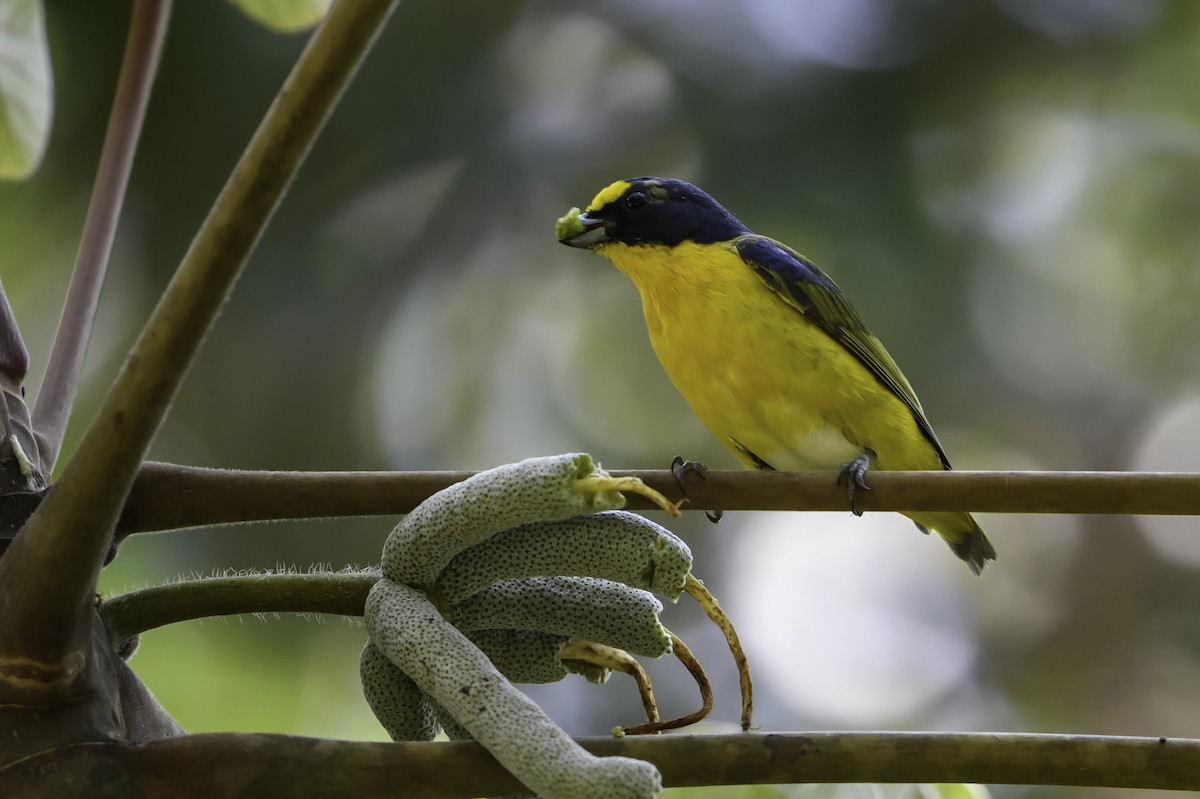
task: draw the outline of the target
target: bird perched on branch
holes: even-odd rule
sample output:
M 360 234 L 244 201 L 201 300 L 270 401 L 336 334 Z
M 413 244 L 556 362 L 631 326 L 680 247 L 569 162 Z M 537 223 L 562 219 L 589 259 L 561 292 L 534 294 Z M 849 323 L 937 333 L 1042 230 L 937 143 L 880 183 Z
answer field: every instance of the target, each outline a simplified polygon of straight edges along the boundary
M 700 419 L 747 468 L 805 470 L 839 469 L 839 482 L 846 478 L 852 511 L 856 490 L 865 489 L 868 467 L 884 470 L 937 470 L 952 468 L 907 379 L 834 282 L 815 264 L 780 242 L 754 233 L 705 192 L 681 180 L 644 177 L 615 182 L 599 192 L 584 212 L 573 209 L 557 223 L 556 233 L 562 244 L 592 250 L 609 259 L 639 289 L 651 342 L 667 374 Z M 936 531 L 977 575 L 996 555 L 991 542 L 967 512 L 919 512 L 906 514 L 924 532 Z

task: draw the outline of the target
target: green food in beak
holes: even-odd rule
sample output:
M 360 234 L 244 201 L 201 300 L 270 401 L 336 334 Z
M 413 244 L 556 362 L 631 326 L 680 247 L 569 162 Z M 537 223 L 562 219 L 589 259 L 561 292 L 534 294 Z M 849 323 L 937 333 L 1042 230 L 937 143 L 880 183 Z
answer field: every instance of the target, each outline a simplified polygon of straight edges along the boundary
M 572 207 L 565 216 L 559 218 L 556 223 L 555 233 L 560 243 L 577 248 L 586 248 L 606 240 L 604 221 L 581 212 L 577 207 Z

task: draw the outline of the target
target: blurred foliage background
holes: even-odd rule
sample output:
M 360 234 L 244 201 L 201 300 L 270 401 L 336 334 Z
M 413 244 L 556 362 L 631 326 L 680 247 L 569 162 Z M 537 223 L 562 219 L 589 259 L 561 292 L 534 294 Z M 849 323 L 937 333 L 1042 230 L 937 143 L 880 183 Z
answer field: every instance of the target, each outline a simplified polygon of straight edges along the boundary
M 1200 5 L 1184 0 L 762 0 L 702 5 L 679 0 L 404 2 L 313 152 L 196 363 L 151 454 L 158 459 L 208 466 L 287 469 L 470 469 L 563 451 L 586 450 L 612 468 L 665 468 L 675 454 L 735 468 L 670 387 L 648 346 L 635 289 L 602 259 L 557 245 L 553 220 L 614 179 L 652 173 L 698 182 L 756 230 L 792 244 L 832 273 L 908 374 L 955 465 L 975 469 L 1200 469 L 1200 136 Z M 1200 523 L 1196 519 L 984 516 L 1001 560 L 977 580 L 942 546 L 896 515 L 734 513 L 715 527 L 697 513 L 671 525 L 697 551 L 697 569 L 739 625 L 757 673 L 762 729 L 960 729 L 1200 736 Z M 269 34 L 224 3 L 177 3 L 64 460 L 305 38 Z M 383 740 L 356 686 L 361 627 L 338 619 L 242 619 L 186 623 L 145 635 L 133 666 L 186 729 L 274 731 Z M 56 119 L 44 166 L 28 183 L 0 186 L 0 271 L 36 363 L 28 385 L 35 397 L 77 244 L 128 22 L 125 4 L 66 1 L 46 8 L 56 83 Z M 198 530 L 132 539 L 102 578 L 106 593 L 212 572 L 374 563 L 394 519 L 376 519 Z M 639 716 L 634 688 L 619 676 L 602 688 L 577 681 L 530 690 L 572 733 L 597 735 Z M 736 683 L 720 638 L 684 605 L 665 614 L 706 664 L 719 690 L 715 728 L 736 721 Z M 677 663 L 651 666 L 666 713 L 691 709 L 695 691 Z M 1001 796 L 1084 796 L 1069 789 L 1006 788 Z

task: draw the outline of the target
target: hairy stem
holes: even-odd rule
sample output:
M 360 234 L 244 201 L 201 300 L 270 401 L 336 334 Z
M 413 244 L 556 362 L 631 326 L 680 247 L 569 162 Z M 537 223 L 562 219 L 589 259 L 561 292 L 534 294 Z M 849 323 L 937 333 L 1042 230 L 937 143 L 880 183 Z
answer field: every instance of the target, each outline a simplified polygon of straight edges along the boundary
M 42 438 L 42 467 L 48 475 L 58 458 L 76 391 L 140 136 L 152 86 L 157 71 L 171 7 L 171 0 L 138 0 L 134 4 L 129 35 L 75 265 L 44 379 L 33 410 L 33 426 Z
M 108 550 L 117 518 L 140 464 L 193 357 L 264 228 L 314 140 L 393 7 L 394 2 L 339 2 L 313 35 L 215 203 L 64 472 L 0 562 L 0 595 L 9 600 L 0 634 L 0 701 L 54 701 L 74 694 L 85 680 L 92 599 L 99 570 Z
M 99 611 L 114 646 L 142 632 L 169 624 L 198 618 L 260 612 L 315 613 L 361 616 L 368 591 L 380 577 L 379 572 L 361 572 L 278 574 L 251 574 L 183 581 L 127 593 L 104 602 Z

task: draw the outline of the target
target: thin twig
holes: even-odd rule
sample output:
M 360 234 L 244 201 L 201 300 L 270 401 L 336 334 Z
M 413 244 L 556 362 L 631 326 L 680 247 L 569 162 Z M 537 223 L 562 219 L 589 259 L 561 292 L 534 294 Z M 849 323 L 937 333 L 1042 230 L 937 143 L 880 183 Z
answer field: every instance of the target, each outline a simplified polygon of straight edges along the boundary
M 88 679 L 86 664 L 96 581 L 121 509 L 138 468 L 187 369 L 245 262 L 317 135 L 395 4 L 391 2 L 337 2 L 310 40 L 210 212 L 61 477 L 0 560 L 0 594 L 10 600 L 0 632 L 0 701 L 55 701 L 71 695 Z
M 751 728 L 754 705 L 753 692 L 753 684 L 749 664 L 735 627 L 716 599 L 701 580 L 689 573 L 686 579 L 684 591 L 694 599 L 705 614 L 721 631 L 731 652 L 739 679 L 739 686 L 742 705 L 740 720 L 741 729 L 746 732 Z
M 471 476 L 475 472 L 289 472 L 221 470 L 147 462 L 138 475 L 119 524 L 119 535 L 190 527 L 274 520 L 405 514 L 435 492 Z M 867 479 L 872 491 L 857 495 L 859 509 L 886 511 L 953 510 L 1034 513 L 1200 515 L 1200 474 L 1143 472 L 872 472 Z M 833 473 L 708 471 L 705 480 L 688 484 L 688 500 L 680 509 L 849 511 L 845 490 L 837 486 Z M 635 476 L 673 500 L 681 498 L 673 474 L 663 471 L 612 472 L 618 476 Z M 653 503 L 631 494 L 628 507 L 637 510 L 653 509 Z
M 622 728 L 620 732 L 624 735 L 635 735 L 658 734 L 665 731 L 679 729 L 699 722 L 708 717 L 714 706 L 714 696 L 711 685 L 702 665 L 682 640 L 674 633 L 669 631 L 672 641 L 672 653 L 688 670 L 697 684 L 701 697 L 701 708 L 684 716 L 662 721 L 656 718 L 649 718 L 647 723 Z
M 60 452 L 92 328 L 136 152 L 151 91 L 157 71 L 172 4 L 170 0 L 138 0 L 134 4 L 129 35 L 73 273 L 42 384 L 32 415 L 34 427 L 43 439 L 42 465 L 47 475 L 52 470 Z
M 653 723 L 659 722 L 660 717 L 651 681 L 644 668 L 634 657 L 624 650 L 595 642 L 570 638 L 559 653 L 559 658 L 568 669 L 576 673 L 585 673 L 581 667 L 594 667 L 601 670 L 622 672 L 632 677 L 638 689 L 639 694 L 648 722 Z

